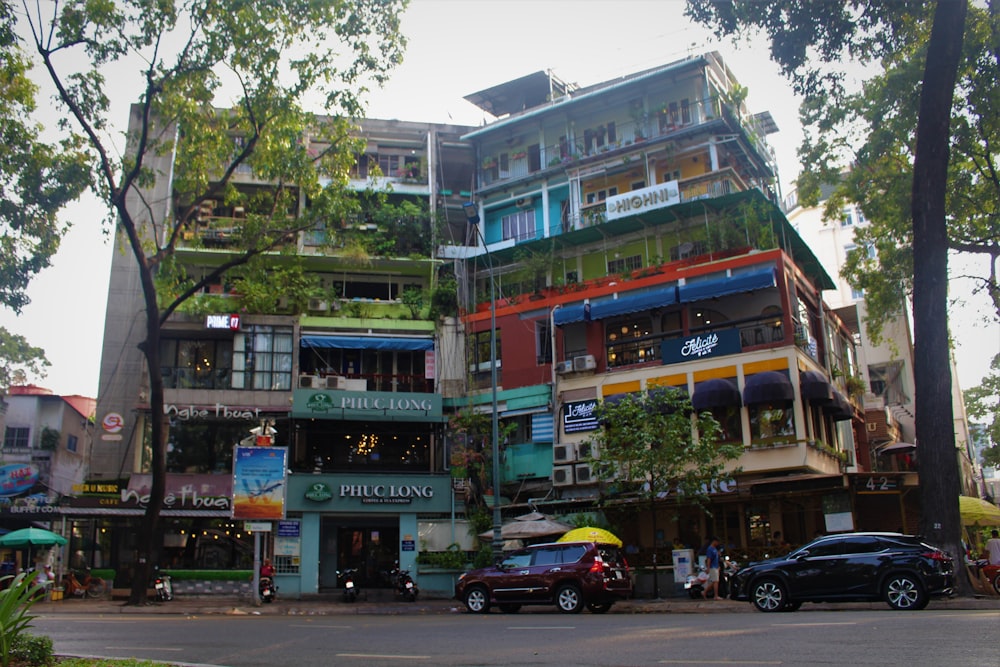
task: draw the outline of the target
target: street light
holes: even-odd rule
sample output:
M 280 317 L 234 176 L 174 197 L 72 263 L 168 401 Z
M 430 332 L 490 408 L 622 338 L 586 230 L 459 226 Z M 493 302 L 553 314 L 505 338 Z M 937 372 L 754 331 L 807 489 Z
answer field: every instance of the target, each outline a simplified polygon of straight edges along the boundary
M 481 220 L 476 203 L 467 202 L 462 205 L 469 224 L 474 227 L 486 253 L 490 287 L 490 340 L 491 388 L 492 428 L 491 436 L 492 454 L 493 503 L 493 528 L 492 551 L 495 561 L 501 558 L 503 550 L 502 525 L 500 506 L 500 476 L 497 383 L 496 316 L 495 277 L 491 258 L 486 241 L 479 226 Z

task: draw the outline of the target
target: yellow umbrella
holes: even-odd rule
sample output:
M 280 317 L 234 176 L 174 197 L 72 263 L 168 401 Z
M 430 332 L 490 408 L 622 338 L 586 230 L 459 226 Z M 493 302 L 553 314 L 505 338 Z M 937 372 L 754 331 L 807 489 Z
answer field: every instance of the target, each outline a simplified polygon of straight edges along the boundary
M 963 525 L 1000 526 L 1000 508 L 982 499 L 973 497 L 964 496 L 960 496 L 960 513 Z
M 588 541 L 603 544 L 608 544 L 621 547 L 623 543 L 619 538 L 609 531 L 596 527 L 582 527 L 568 531 L 556 541 L 561 542 Z

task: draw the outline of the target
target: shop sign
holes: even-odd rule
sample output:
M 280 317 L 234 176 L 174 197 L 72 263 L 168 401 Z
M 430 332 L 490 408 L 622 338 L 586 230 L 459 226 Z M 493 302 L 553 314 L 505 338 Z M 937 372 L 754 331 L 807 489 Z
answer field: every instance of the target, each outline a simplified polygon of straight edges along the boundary
M 246 531 L 251 532 L 272 532 L 272 524 L 268 521 L 247 521 L 244 525 Z
M 122 431 L 124 424 L 124 420 L 121 414 L 112 412 L 106 414 L 102 420 L 102 427 L 104 431 L 110 434 L 116 434 Z
M 342 484 L 339 490 L 339 498 L 360 499 L 362 504 L 409 504 L 415 499 L 433 499 L 435 490 L 429 485 L 388 485 L 380 484 L 364 485 Z
M 893 476 L 879 475 L 863 475 L 854 478 L 855 490 L 859 494 L 897 493 L 899 489 L 899 479 Z
M 317 483 L 311 484 L 305 495 L 306 499 L 317 502 L 322 502 L 330 500 L 333 496 L 333 492 L 329 485 L 318 481 Z
M 301 536 L 300 522 L 296 520 L 278 520 L 277 535 L 280 537 L 294 537 L 296 538 Z
M 570 433 L 597 430 L 600 426 L 597 420 L 595 413 L 597 406 L 597 399 L 590 399 L 585 401 L 572 402 L 564 404 L 563 413 L 563 428 L 565 433 Z
M 164 415 L 182 421 L 197 419 L 206 419 L 253 420 L 260 420 L 262 412 L 260 408 L 252 407 L 229 406 L 219 403 L 212 406 L 197 406 L 193 405 L 181 406 L 170 404 L 164 404 Z
M 233 517 L 239 519 L 283 519 L 285 515 L 285 493 L 287 478 L 287 449 L 282 447 L 236 446 L 234 452 Z
M 293 417 L 309 418 L 390 419 L 417 421 L 436 420 L 442 415 L 442 398 L 439 394 L 340 390 L 300 390 L 294 391 L 293 402 Z
M 231 509 L 232 500 L 232 478 L 227 475 L 214 475 L 202 474 L 196 475 L 168 474 L 164 498 L 164 509 L 175 510 L 186 509 L 218 511 Z M 151 493 L 151 474 L 133 474 L 129 480 L 127 488 L 120 491 L 120 507 L 134 507 L 145 508 L 148 504 Z
M 679 204 L 680 200 L 678 181 L 674 180 L 665 183 L 653 185 L 626 193 L 609 197 L 605 200 L 606 208 L 606 217 L 609 221 L 627 216 L 634 215 Z
M 727 329 L 688 337 L 668 340 L 663 341 L 661 345 L 661 357 L 664 364 L 671 364 L 700 360 L 741 353 L 742 347 L 738 329 Z
M 31 489 L 39 480 L 39 470 L 35 466 L 24 464 L 8 464 L 0 467 L 0 497 L 13 497 L 24 493 Z
M 220 329 L 236 331 L 240 330 L 240 316 L 237 314 L 222 315 L 217 314 L 213 315 L 207 315 L 205 329 Z

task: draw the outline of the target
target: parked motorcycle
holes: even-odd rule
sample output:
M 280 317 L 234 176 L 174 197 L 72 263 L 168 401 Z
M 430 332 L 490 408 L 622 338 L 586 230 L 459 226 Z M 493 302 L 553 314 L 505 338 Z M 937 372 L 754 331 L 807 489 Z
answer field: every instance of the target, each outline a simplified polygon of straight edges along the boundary
M 271 603 L 275 598 L 277 589 L 271 577 L 260 577 L 259 586 L 259 596 L 262 602 Z
M 155 590 L 157 600 L 161 602 L 169 601 L 173 599 L 172 592 L 172 584 L 171 577 L 156 570 L 153 576 L 153 587 Z
M 407 601 L 416 601 L 419 591 L 408 570 L 400 570 L 398 560 L 396 566 L 390 573 L 390 575 L 396 595 Z
M 342 579 L 343 591 L 343 597 L 346 602 L 354 602 L 359 596 L 360 592 L 359 587 L 355 581 L 355 577 L 358 571 L 356 568 L 349 568 L 342 571 L 337 572 L 338 576 Z
M 684 583 L 684 588 L 692 599 L 702 598 L 708 581 L 708 573 L 706 567 L 699 567 L 697 571 L 688 576 Z M 727 597 L 729 592 L 728 585 L 729 578 L 736 574 L 739 568 L 735 561 L 726 556 L 720 569 L 720 578 L 718 590 L 721 598 Z

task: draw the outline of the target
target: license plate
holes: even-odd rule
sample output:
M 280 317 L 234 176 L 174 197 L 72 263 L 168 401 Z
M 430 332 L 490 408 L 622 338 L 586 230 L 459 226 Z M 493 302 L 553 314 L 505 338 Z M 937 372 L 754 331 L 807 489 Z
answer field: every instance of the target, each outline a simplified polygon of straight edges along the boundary
M 354 588 L 354 583 L 350 581 L 349 581 L 345 584 L 346 588 L 350 589 Z
M 624 578 L 622 572 L 620 571 L 615 571 L 615 578 L 620 580 Z
M 158 589 L 158 590 L 163 588 L 163 584 L 158 582 L 158 583 L 155 584 L 155 588 Z
M 405 586 L 407 589 L 411 589 L 413 587 L 413 583 L 411 582 L 406 582 Z

